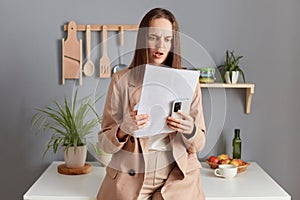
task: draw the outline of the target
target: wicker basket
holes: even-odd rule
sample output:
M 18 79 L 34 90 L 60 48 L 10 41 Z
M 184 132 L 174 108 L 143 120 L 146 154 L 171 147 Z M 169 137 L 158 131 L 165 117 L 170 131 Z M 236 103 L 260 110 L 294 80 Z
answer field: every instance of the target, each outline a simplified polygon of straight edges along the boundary
M 239 166 L 238 169 L 238 173 L 243 172 L 245 171 L 250 164 L 249 162 L 243 162 L 243 165 Z M 219 164 L 213 163 L 206 160 L 206 163 L 213 169 L 214 169 L 218 168 Z

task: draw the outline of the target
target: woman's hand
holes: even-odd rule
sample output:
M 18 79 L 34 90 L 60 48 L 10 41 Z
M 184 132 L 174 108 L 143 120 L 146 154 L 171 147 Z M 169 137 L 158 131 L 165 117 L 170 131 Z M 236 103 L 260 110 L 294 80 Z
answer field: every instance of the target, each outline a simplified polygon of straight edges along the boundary
M 172 117 L 168 117 L 167 119 L 167 123 L 168 127 L 176 131 L 186 134 L 191 134 L 193 132 L 194 126 L 194 122 L 193 118 L 189 115 L 185 114 L 180 111 L 176 112 L 181 116 L 181 119 L 176 118 Z
M 146 126 L 149 120 L 149 115 L 147 114 L 143 114 L 137 115 L 137 110 L 130 112 L 129 115 L 125 116 L 121 125 L 120 126 L 120 130 L 117 135 L 119 139 L 123 138 L 126 134 L 131 135 L 135 131 L 140 129 Z

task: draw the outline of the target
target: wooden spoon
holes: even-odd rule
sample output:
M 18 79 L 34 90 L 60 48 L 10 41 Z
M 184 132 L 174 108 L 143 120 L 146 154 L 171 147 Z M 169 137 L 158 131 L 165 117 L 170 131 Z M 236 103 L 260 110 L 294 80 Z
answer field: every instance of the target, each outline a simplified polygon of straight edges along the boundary
M 85 75 L 88 76 L 88 77 L 93 75 L 94 73 L 94 64 L 91 60 L 90 55 L 90 47 L 91 43 L 90 39 L 91 31 L 90 25 L 87 25 L 86 28 L 86 49 L 87 57 L 87 61 L 84 65 L 83 70 Z

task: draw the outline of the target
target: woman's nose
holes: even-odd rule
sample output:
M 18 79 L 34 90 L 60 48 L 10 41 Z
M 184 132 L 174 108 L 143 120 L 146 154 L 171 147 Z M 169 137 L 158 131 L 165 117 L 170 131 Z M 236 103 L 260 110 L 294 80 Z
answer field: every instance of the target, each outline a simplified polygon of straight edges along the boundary
M 165 43 L 162 37 L 158 39 L 156 43 L 156 47 L 159 48 L 163 48 L 165 45 Z

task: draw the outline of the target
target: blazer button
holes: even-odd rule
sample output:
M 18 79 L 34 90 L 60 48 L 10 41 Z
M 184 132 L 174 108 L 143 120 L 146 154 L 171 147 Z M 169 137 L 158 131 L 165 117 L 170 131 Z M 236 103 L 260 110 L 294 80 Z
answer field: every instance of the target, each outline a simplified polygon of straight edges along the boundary
M 133 136 L 130 136 L 130 140 L 133 144 L 135 140 Z
M 129 175 L 132 176 L 134 176 L 135 175 L 135 171 L 132 169 L 129 170 Z

